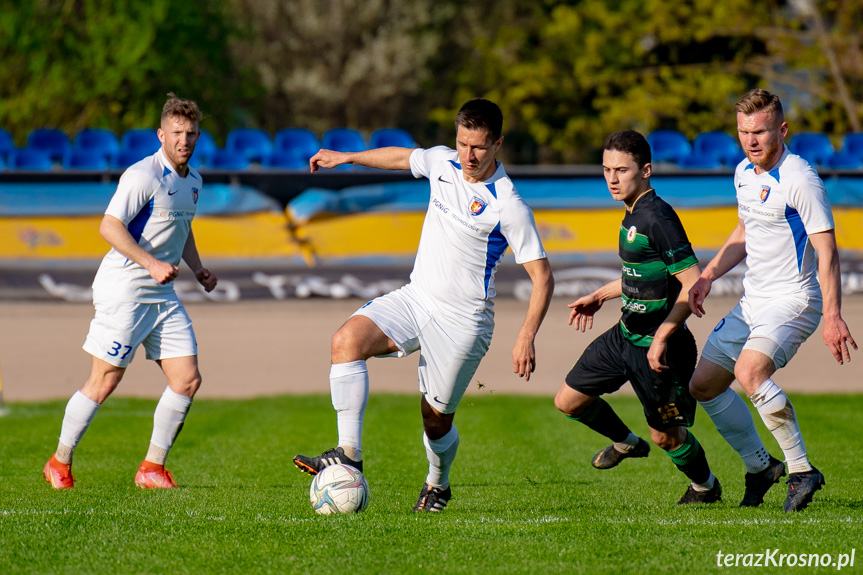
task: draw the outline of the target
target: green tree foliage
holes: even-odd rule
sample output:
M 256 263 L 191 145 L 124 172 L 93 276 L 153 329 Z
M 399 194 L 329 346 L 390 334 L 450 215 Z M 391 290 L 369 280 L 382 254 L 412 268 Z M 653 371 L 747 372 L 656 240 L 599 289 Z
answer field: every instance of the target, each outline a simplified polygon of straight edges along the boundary
M 36 127 L 58 127 L 72 135 L 84 127 L 105 127 L 119 133 L 130 127 L 157 127 L 162 106 L 169 91 L 198 101 L 205 114 L 204 127 L 220 134 L 233 123 L 232 111 L 243 102 L 249 91 L 241 70 L 232 61 L 228 46 L 232 28 L 228 15 L 218 0 L 191 3 L 180 0 L 29 0 L 21 3 L 3 0 L 0 16 L 0 125 L 10 130 L 20 146 L 30 130 Z
M 790 114 L 797 122 L 800 129 L 818 130 L 839 135 L 851 131 L 863 131 L 863 4 L 863 0 L 789 0 L 778 25 L 765 33 L 769 54 L 763 63 L 764 75 L 767 80 L 787 87 L 803 96 L 794 101 Z
M 691 0 L 680 2 L 661 0 L 586 0 L 566 2 L 513 0 L 490 4 L 485 26 L 474 39 L 474 49 L 463 66 L 456 97 L 449 104 L 455 108 L 466 93 L 481 93 L 502 103 L 510 131 L 527 135 L 539 145 L 535 157 L 519 157 L 517 161 L 596 162 L 603 137 L 613 131 L 629 127 L 646 133 L 659 128 L 677 128 L 693 138 L 700 131 L 719 129 L 733 131 L 732 104 L 746 90 L 759 85 L 778 92 L 789 105 L 790 119 L 806 129 L 846 129 L 851 122 L 840 120 L 843 109 L 835 96 L 835 81 L 829 75 L 824 45 L 813 36 L 811 21 L 783 1 L 750 2 L 745 0 Z M 863 8 L 860 0 L 817 3 L 847 77 L 856 79 L 857 114 L 861 114 L 860 20 Z M 438 119 L 451 115 L 452 107 L 434 111 Z
M 237 14 L 247 32 L 244 40 L 235 45 L 237 61 L 255 69 L 266 92 L 265 114 L 259 118 L 259 125 L 271 131 L 290 126 L 302 126 L 320 133 L 330 128 L 342 126 L 368 130 L 386 126 L 418 127 L 425 125 L 429 100 L 433 100 L 436 94 L 423 91 L 431 80 L 430 62 L 440 48 L 443 39 L 439 31 L 443 23 L 450 21 L 455 13 L 454 2 L 431 0 L 404 2 L 377 0 L 234 0 Z
M 30 128 L 56 126 L 72 134 L 85 126 L 106 127 L 118 132 L 131 127 L 154 126 L 167 91 L 198 100 L 207 115 L 204 126 L 219 135 L 238 126 L 256 126 L 272 132 L 284 127 L 303 126 L 319 133 L 341 125 L 369 131 L 386 125 L 408 128 L 423 146 L 447 141 L 453 134 L 452 120 L 458 107 L 469 98 L 485 95 L 504 108 L 507 162 L 595 163 L 604 136 L 626 127 L 648 133 L 658 128 L 678 128 L 690 137 L 707 130 L 734 131 L 732 103 L 747 90 L 760 85 L 779 93 L 785 105 L 792 133 L 815 129 L 839 135 L 859 128 L 863 118 L 863 0 L 554 0 L 326 0 L 202 0 L 196 3 L 179 0 L 0 0 L 0 125 L 12 131 L 20 145 Z

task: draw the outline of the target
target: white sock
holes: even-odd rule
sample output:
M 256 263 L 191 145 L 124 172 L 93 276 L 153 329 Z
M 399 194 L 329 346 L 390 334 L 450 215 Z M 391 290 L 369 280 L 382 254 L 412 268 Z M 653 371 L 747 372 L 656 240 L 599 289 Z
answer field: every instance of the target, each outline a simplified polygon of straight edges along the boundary
M 95 415 L 100 405 L 83 394 L 78 390 L 70 399 L 67 404 L 61 430 L 57 452 L 54 456 L 62 463 L 71 465 L 73 452 Z
M 748 473 L 756 473 L 767 468 L 769 461 L 769 455 L 756 430 L 753 419 L 749 410 L 742 398 L 729 387 L 715 398 L 704 402 L 699 402 L 713 422 L 719 432 L 728 443 L 741 457 Z
M 782 449 L 788 466 L 789 473 L 810 471 L 812 467 L 808 459 L 805 447 L 793 407 L 790 401 L 781 389 L 768 377 L 749 398 L 758 411 L 768 429 L 773 435 Z
M 364 412 L 367 404 L 369 392 L 369 379 L 366 361 L 361 360 L 331 365 L 330 382 L 332 404 L 337 413 L 338 437 L 338 445 L 344 448 L 353 448 L 353 456 L 346 450 L 346 455 L 356 460 L 361 460 L 361 440 Z
M 691 481 L 691 486 L 695 491 L 704 492 L 708 491 L 713 488 L 715 481 L 715 476 L 711 470 L 709 477 L 704 483 L 700 484 Z
M 153 463 L 164 465 L 168 453 L 181 429 L 192 402 L 192 398 L 178 394 L 167 387 L 163 393 L 154 413 L 154 424 L 150 447 L 145 459 Z
M 634 433 L 630 431 L 629 435 L 621 442 L 614 442 L 613 445 L 616 450 L 622 453 L 628 452 L 638 444 L 639 438 Z
M 449 470 L 455 458 L 459 443 L 459 436 L 456 427 L 453 425 L 450 430 L 441 438 L 434 440 L 429 439 L 427 435 L 423 432 L 423 442 L 426 448 L 427 456 L 429 463 L 429 471 L 426 481 L 430 486 L 445 488 L 449 485 Z

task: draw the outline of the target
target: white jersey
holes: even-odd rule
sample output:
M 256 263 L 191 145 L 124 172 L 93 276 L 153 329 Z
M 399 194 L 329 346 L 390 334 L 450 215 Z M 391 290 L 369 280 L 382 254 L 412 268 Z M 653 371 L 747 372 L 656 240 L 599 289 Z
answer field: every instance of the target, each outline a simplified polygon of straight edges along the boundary
M 752 163 L 745 159 L 736 168 L 734 180 L 737 193 L 738 213 L 745 226 L 746 263 L 748 268 L 744 276 L 744 288 L 746 296 L 765 297 L 801 295 L 820 302 L 821 294 L 816 274 L 817 266 L 815 251 L 807 236 L 833 229 L 834 223 L 826 189 L 818 174 L 804 159 L 785 148 L 778 164 L 771 171 L 757 174 Z
M 491 178 L 479 183 L 470 183 L 464 179 L 457 152 L 444 146 L 427 149 L 415 149 L 410 156 L 410 168 L 415 177 L 427 177 L 430 182 L 430 202 L 425 218 L 410 284 L 435 318 L 460 331 L 475 334 L 490 333 L 493 329 L 493 300 L 495 293 L 494 274 L 507 247 L 512 247 L 516 262 L 521 264 L 546 257 L 532 212 L 519 195 L 500 162 Z
M 105 212 L 123 222 L 138 245 L 158 259 L 179 266 L 195 212 L 202 185 L 201 175 L 191 166 L 186 177 L 179 177 L 161 150 L 129 167 L 121 177 L 117 189 Z M 112 248 L 103 259 L 93 283 L 94 299 L 146 303 L 156 303 L 175 298 L 173 283 L 159 285 L 143 267 L 127 258 Z

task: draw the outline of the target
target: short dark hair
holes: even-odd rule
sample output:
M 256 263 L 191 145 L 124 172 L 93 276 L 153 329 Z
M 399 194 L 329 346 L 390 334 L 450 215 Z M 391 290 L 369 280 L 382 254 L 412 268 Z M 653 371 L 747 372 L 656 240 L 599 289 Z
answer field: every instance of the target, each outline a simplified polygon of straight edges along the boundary
M 461 126 L 469 130 L 486 130 L 489 134 L 492 141 L 497 141 L 500 137 L 502 132 L 503 116 L 501 110 L 497 104 L 486 99 L 480 98 L 476 98 L 465 103 L 460 109 L 455 120 L 456 128 Z
M 642 134 L 633 130 L 622 130 L 614 133 L 608 136 L 604 143 L 604 150 L 624 152 L 632 156 L 639 169 L 650 163 L 652 158 L 650 145 Z
M 784 111 L 780 100 L 778 96 L 763 89 L 753 89 L 743 96 L 734 106 L 735 111 L 747 115 L 752 115 L 761 112 L 768 112 L 773 114 L 776 118 L 784 121 Z
M 168 99 L 164 105 L 161 116 L 161 120 L 176 116 L 180 116 L 185 118 L 192 122 L 201 123 L 202 115 L 198 107 L 197 103 L 191 100 L 179 98 L 173 93 L 168 93 Z

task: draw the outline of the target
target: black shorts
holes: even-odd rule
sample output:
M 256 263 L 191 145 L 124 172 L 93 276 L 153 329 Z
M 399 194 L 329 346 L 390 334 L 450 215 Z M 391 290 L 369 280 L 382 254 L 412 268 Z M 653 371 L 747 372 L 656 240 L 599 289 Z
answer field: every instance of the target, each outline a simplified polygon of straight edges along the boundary
M 666 362 L 670 369 L 660 373 L 651 369 L 647 357 L 648 348 L 635 346 L 625 339 L 619 325 L 615 325 L 592 342 L 566 377 L 567 386 L 588 396 L 598 396 L 616 391 L 629 380 L 643 406 L 646 419 L 651 428 L 661 430 L 677 426 L 692 427 L 695 418 L 696 402 L 689 392 L 689 382 L 694 371 L 697 358 L 697 347 L 694 337 L 684 325 L 669 338 L 666 354 Z

